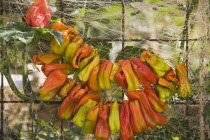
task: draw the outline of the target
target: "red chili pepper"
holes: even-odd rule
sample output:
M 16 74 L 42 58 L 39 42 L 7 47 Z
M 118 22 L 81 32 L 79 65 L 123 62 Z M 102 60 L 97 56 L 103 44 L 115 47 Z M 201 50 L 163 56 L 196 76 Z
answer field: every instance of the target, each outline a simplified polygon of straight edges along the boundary
M 166 110 L 167 110 L 168 106 L 167 103 L 161 102 L 158 97 L 157 94 L 157 92 L 154 88 L 148 87 L 144 89 L 144 91 L 146 94 L 149 102 L 151 106 L 154 110 L 158 112 L 162 112 Z
M 45 101 L 49 101 L 53 99 L 58 92 L 59 90 L 63 85 L 66 81 L 67 77 L 66 73 L 60 70 L 56 70 L 49 74 L 49 75 L 44 83 L 44 84 L 41 88 L 39 92 L 40 92 L 40 94 L 41 98 Z
M 36 0 L 28 10 L 26 16 L 26 24 L 33 27 L 39 27 L 46 28 L 48 25 L 52 16 L 52 11 L 51 11 L 47 1 L 45 0 Z
M 77 105 L 80 100 L 89 90 L 88 85 L 87 87 L 86 83 L 82 82 L 80 83 L 74 87 L 68 95 L 64 100 L 58 110 L 58 117 L 61 119 L 70 120 L 72 118 L 73 114 L 74 107 Z
M 120 135 L 121 139 L 125 140 L 129 140 L 134 139 L 134 135 L 131 127 L 130 120 L 130 112 L 129 105 L 129 101 L 125 100 L 124 101 L 120 108 L 120 119 L 121 129 L 121 133 Z
M 95 136 L 94 136 L 96 140 L 108 140 L 109 136 L 110 136 L 110 132 L 108 122 L 109 109 L 109 105 L 107 104 L 100 106 L 100 108 L 98 114 L 97 122 L 95 130 Z
M 146 64 L 142 63 L 140 59 L 133 57 L 131 57 L 131 63 L 133 68 L 139 79 L 141 83 L 144 87 L 148 87 L 152 84 L 156 84 L 158 79 L 157 78 L 157 77 L 153 72 Z
M 56 70 L 61 70 L 67 74 L 68 75 L 73 73 L 74 71 L 73 67 L 69 64 L 45 64 L 47 65 L 43 65 L 41 69 L 42 71 L 45 75 L 46 76 L 47 76 L 52 72 Z
M 101 98 L 101 94 L 96 92 L 92 92 L 88 93 L 82 97 L 78 104 L 76 105 L 74 109 L 73 114 L 79 109 L 81 105 L 85 103 L 88 99 L 97 100 L 99 100 Z
M 119 84 L 123 89 L 127 89 L 128 86 L 124 72 L 123 73 L 122 69 L 121 67 L 117 73 L 116 74 L 116 79 L 118 84 L 119 82 Z
M 144 117 L 142 113 L 141 108 L 139 104 L 138 100 L 134 100 L 136 101 L 130 101 L 129 103 L 131 118 L 130 116 L 130 121 L 133 132 L 138 133 L 143 132 L 141 131 L 146 131 L 148 127 L 147 126 L 146 121 L 145 123 Z

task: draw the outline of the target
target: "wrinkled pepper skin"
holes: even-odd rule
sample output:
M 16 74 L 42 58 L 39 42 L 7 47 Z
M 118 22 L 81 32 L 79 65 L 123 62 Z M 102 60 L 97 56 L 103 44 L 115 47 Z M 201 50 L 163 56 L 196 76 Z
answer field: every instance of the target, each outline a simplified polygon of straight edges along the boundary
M 168 70 L 170 71 L 166 71 L 168 72 L 164 75 L 163 79 L 164 78 L 169 81 L 173 83 L 174 85 L 178 86 L 178 81 L 179 83 L 177 75 L 175 74 L 172 68 L 172 67 Z
M 83 43 L 83 38 L 78 36 L 74 38 L 71 42 L 72 43 L 69 43 L 66 49 L 65 56 L 64 58 L 66 63 L 74 64 L 73 63 L 73 59 L 77 51 L 81 46 Z
M 98 53 L 97 49 L 94 49 L 92 53 L 87 57 L 82 60 L 81 59 L 79 70 L 82 70 L 87 64 L 93 60 L 96 55 L 98 55 Z
M 79 79 L 84 82 L 87 82 L 93 69 L 99 65 L 100 59 L 99 55 L 98 55 L 94 57 L 93 61 L 92 61 L 86 66 L 85 67 L 85 68 L 80 71 L 78 75 Z
M 45 0 L 35 0 L 31 7 L 28 10 L 26 16 L 26 24 L 33 27 L 39 27 L 46 28 L 50 22 L 50 20 L 52 16 L 52 12 L 49 6 L 47 1 Z
M 113 64 L 110 76 L 109 78 L 111 82 L 116 83 L 117 82 L 116 77 L 116 73 L 119 71 L 120 67 L 117 63 L 113 63 Z
M 120 119 L 121 129 L 120 138 L 124 140 L 130 140 L 134 139 L 134 134 L 131 127 L 130 120 L 130 114 L 129 101 L 125 100 L 124 100 L 122 105 L 120 107 Z
M 177 90 L 175 85 L 172 83 L 168 81 L 164 78 L 159 78 L 158 80 L 158 84 L 162 86 L 166 87 L 170 89 L 172 94 L 175 94 Z
M 50 44 L 50 48 L 52 52 L 58 55 L 64 55 L 65 52 L 68 44 L 69 44 L 70 37 L 69 36 L 66 32 L 64 32 L 62 33 L 63 37 L 63 40 L 62 45 L 59 45 L 55 39 L 54 38 L 52 39 Z
M 58 94 L 58 96 L 62 98 L 66 97 L 71 90 L 72 90 L 76 83 L 76 80 L 72 79 L 71 81 L 65 84 L 64 85 L 60 90 Z
M 67 34 L 71 36 L 72 34 L 74 37 L 78 35 L 78 33 L 74 30 L 75 29 L 70 26 L 67 26 L 61 22 L 60 21 L 56 21 L 58 22 L 53 23 L 50 28 L 50 29 L 62 32 L 66 32 Z
M 94 136 L 96 140 L 108 140 L 110 135 L 110 132 L 108 122 L 109 106 L 108 104 L 103 104 L 105 105 L 100 106 L 99 113 L 98 111 L 98 115 L 95 131 Z
M 88 81 L 88 85 L 91 91 L 100 91 L 101 89 L 98 82 L 98 77 L 99 69 L 100 69 L 98 65 L 97 67 L 95 67 L 92 71 Z
M 101 94 L 96 92 L 92 92 L 88 93 L 82 97 L 78 104 L 76 105 L 74 109 L 73 114 L 79 109 L 81 105 L 85 103 L 88 99 L 97 100 L 98 102 L 101 98 Z
M 111 106 L 110 107 L 109 118 L 108 122 L 109 120 L 109 126 L 111 134 L 111 135 L 115 135 L 116 133 L 120 132 L 120 128 L 121 128 L 120 124 L 119 111 L 119 106 L 116 100 L 114 103 L 113 102 Z
M 33 63 L 37 64 L 38 65 L 42 65 L 46 64 L 55 63 L 59 62 L 61 59 L 62 58 L 58 55 L 54 53 L 45 53 L 47 54 L 41 53 L 39 53 L 37 54 L 32 57 Z
M 148 127 L 150 127 L 152 129 L 156 128 L 156 126 L 157 124 L 151 119 L 147 113 L 146 108 L 145 110 L 144 105 L 143 107 L 141 103 L 140 106 L 142 108 L 140 108 L 142 112 L 144 119 Z M 128 92 L 127 94 L 128 98 L 132 101 L 138 100 L 140 104 L 141 98 L 138 93 L 138 91 L 131 91 L 133 92 Z
M 54 64 L 47 64 L 42 66 L 41 69 L 45 76 L 47 76 L 52 72 L 56 70 L 61 70 L 67 74 L 68 75 L 73 73 L 74 71 L 73 67 L 71 65 L 67 64 L 56 64 L 52 63 Z
M 76 113 L 72 120 L 73 123 L 80 127 L 83 127 L 85 120 L 86 115 L 88 111 L 97 105 L 97 102 L 91 99 L 88 99 L 79 109 Z
M 109 78 L 109 77 L 111 73 L 112 66 L 112 62 L 111 62 L 108 60 L 103 59 L 102 62 L 101 66 L 100 64 L 100 69 L 98 75 L 98 79 L 99 85 L 101 89 L 110 89 L 111 87 L 111 82 Z
M 39 92 L 40 93 L 40 97 L 45 101 L 49 101 L 53 99 L 56 95 L 59 90 L 63 85 L 66 81 L 67 77 L 66 73 L 60 70 L 56 70 L 49 74 L 49 75 L 44 83 L 44 84 L 41 88 Z
M 153 88 L 149 87 L 145 88 L 144 87 L 144 92 L 146 93 L 148 100 L 152 108 L 156 111 L 161 113 L 162 112 L 168 109 L 168 107 L 167 103 L 161 102 L 158 97 L 157 95 L 157 91 Z
M 133 57 L 131 57 L 131 61 L 130 59 L 133 68 L 141 83 L 144 87 L 148 87 L 152 84 L 154 85 L 156 84 L 158 80 L 157 77 L 152 71 L 146 64 L 142 63 L 140 59 Z
M 157 75 L 159 77 L 163 77 L 170 68 L 171 67 L 167 64 L 166 63 L 163 58 L 161 58 L 155 55 L 153 55 L 149 52 L 147 51 L 145 51 L 141 53 L 141 58 L 142 62 L 146 62 L 145 61 L 151 66 L 153 70 Z
M 180 97 L 184 98 L 190 95 L 191 93 L 191 89 L 190 85 L 188 81 L 188 77 L 186 76 L 188 76 L 186 67 L 184 63 L 180 63 L 182 64 L 177 64 L 175 67 L 176 71 L 179 81 L 179 89 L 178 87 L 179 95 Z
M 89 47 L 80 47 L 77 51 L 73 59 L 73 64 L 72 62 L 73 67 L 78 69 L 79 67 L 80 69 L 80 64 L 81 60 L 89 56 L 93 51 L 94 50 L 92 46 L 87 46 Z
M 99 111 L 99 107 L 101 106 L 97 106 L 89 110 L 86 116 L 85 123 L 84 121 L 83 131 L 86 133 L 94 134 L 97 120 L 98 113 Z
M 119 85 L 124 89 L 127 89 L 128 87 L 128 86 L 124 72 L 123 73 L 122 68 L 120 68 L 118 72 L 116 74 L 116 80 Z
M 139 104 L 138 100 L 134 100 L 136 101 L 131 101 L 129 102 L 130 114 L 130 122 L 133 132 L 137 133 L 141 133 L 142 131 L 146 131 L 148 128 L 143 116 L 140 105 Z
M 171 93 L 172 94 L 169 88 L 161 86 L 161 85 L 158 84 L 155 86 L 159 94 L 159 98 L 161 102 L 168 102 L 171 97 Z
M 165 125 L 166 124 L 166 120 L 163 115 L 158 112 L 154 111 L 150 105 L 147 97 L 144 91 L 138 91 L 138 93 L 140 96 L 140 105 L 143 106 L 141 107 L 145 109 L 148 115 L 151 119 L 153 121 L 157 124 L 161 125 Z
M 77 105 L 80 100 L 89 90 L 88 85 L 87 87 L 86 83 L 82 82 L 80 83 L 73 88 L 68 95 L 64 100 L 58 110 L 58 112 L 57 116 L 61 119 L 70 120 L 72 118 L 73 114 L 74 107 Z
M 154 55 L 149 51 L 143 51 L 140 55 L 140 60 L 143 62 L 147 62 L 150 58 L 151 57 Z
M 131 65 L 131 62 L 128 60 L 119 60 L 119 62 L 121 66 L 122 70 L 124 73 L 128 86 L 127 91 L 133 91 L 139 88 L 140 86 L 139 80 L 133 69 Z

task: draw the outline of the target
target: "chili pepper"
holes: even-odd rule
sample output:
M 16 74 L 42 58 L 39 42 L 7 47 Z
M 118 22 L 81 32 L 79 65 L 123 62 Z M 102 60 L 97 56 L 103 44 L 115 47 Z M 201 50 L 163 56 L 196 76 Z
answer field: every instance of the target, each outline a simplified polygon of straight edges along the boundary
M 82 70 L 91 60 L 93 60 L 96 55 L 98 55 L 98 53 L 97 49 L 94 49 L 92 53 L 87 57 L 83 59 L 80 63 L 80 68 L 78 69 Z
M 113 102 L 110 108 L 109 119 L 108 118 L 109 123 L 109 127 L 112 135 L 114 135 L 119 132 L 120 132 L 120 127 L 121 129 L 120 124 L 119 111 L 119 107 L 117 106 L 119 106 L 116 100 L 114 103 Z
M 142 104 L 140 104 L 141 109 L 143 116 L 147 126 L 153 129 L 156 128 L 157 123 L 152 119 L 151 118 L 148 114 L 147 110 L 146 110 Z M 138 93 L 138 91 L 131 91 L 133 92 L 128 92 L 127 94 L 128 98 L 132 101 L 137 100 L 139 101 L 139 104 L 141 102 L 141 98 Z
M 51 27 L 50 28 L 50 29 L 62 32 L 66 32 L 68 35 L 72 35 L 76 36 L 79 34 L 74 30 L 75 29 L 70 26 L 67 26 L 61 22 L 60 21 L 56 21 L 58 22 L 53 23 Z
M 46 28 L 50 22 L 50 20 L 52 16 L 52 11 L 51 11 L 47 1 L 45 0 L 35 0 L 31 7 L 29 7 L 29 8 L 26 15 L 26 24 L 33 27 L 39 27 Z
M 83 40 L 82 37 L 77 36 L 77 37 L 74 38 L 70 44 L 69 43 L 66 49 L 65 56 L 66 57 L 64 57 L 66 62 L 72 64 L 73 63 L 73 59 L 77 51 L 81 46 L 83 44 Z
M 94 136 L 96 140 L 108 140 L 109 136 L 110 136 L 110 132 L 108 124 L 108 119 L 109 109 L 109 105 L 107 104 L 103 104 L 105 105 L 100 106 L 99 113 L 98 111 L 98 115 L 95 131 Z
M 80 127 L 83 127 L 85 120 L 86 115 L 88 111 L 97 105 L 97 102 L 91 99 L 88 99 L 79 109 L 76 113 L 72 120 L 72 122 L 75 122 L 73 123 Z
M 57 54 L 60 55 L 64 55 L 65 52 L 68 45 L 72 40 L 74 38 L 79 34 L 70 26 L 67 26 L 62 23 L 63 22 L 58 21 L 54 23 L 50 28 L 51 29 L 62 32 L 63 38 L 64 39 L 62 45 L 59 45 L 55 39 L 54 37 L 51 41 L 51 42 L 50 46 L 52 51 Z
M 156 73 L 158 77 L 161 77 L 165 75 L 166 73 L 170 68 L 171 67 L 167 64 L 166 63 L 163 58 L 161 58 L 155 55 L 153 55 L 149 52 L 148 51 L 144 51 L 143 53 L 142 51 L 141 57 L 141 61 L 144 62 L 146 61 L 152 68 L 155 73 Z
M 155 85 L 155 86 L 159 94 L 159 98 L 161 102 L 165 102 L 169 101 L 169 100 L 171 97 L 171 92 L 169 88 L 161 86 L 159 84 Z
M 168 72 L 164 75 L 163 79 L 164 78 L 169 81 L 171 81 L 174 85 L 178 86 L 178 81 L 179 83 L 177 75 L 175 74 L 172 68 L 172 67 L 168 70 L 170 71 L 166 71 Z
M 66 73 L 60 70 L 56 70 L 52 72 L 51 72 L 44 83 L 44 84 L 41 88 L 39 92 L 40 93 L 40 97 L 45 101 L 49 101 L 53 99 L 56 95 L 59 90 L 63 85 L 65 82 L 67 78 L 67 77 Z
M 76 83 L 76 80 L 72 79 L 74 80 L 70 80 L 70 82 L 64 84 L 64 85 L 60 90 L 58 94 L 58 96 L 62 98 L 66 97 L 71 90 L 72 90 Z
M 108 60 L 103 59 L 102 62 L 101 66 L 100 64 L 100 69 L 98 75 L 98 79 L 99 85 L 101 89 L 110 89 L 111 87 L 111 82 L 109 78 L 111 72 L 112 66 L 112 62 L 111 62 Z
M 82 82 L 80 83 L 73 88 L 68 95 L 64 100 L 58 110 L 58 117 L 61 119 L 70 120 L 72 117 L 74 108 L 78 103 L 83 96 L 89 91 L 88 86 L 87 87 L 86 83 Z
M 42 65 L 46 64 L 55 63 L 59 62 L 61 59 L 62 58 L 58 55 L 53 53 L 47 53 L 45 54 L 43 53 L 39 53 L 37 54 L 32 57 L 33 63 L 37 64 L 38 65 Z
M 92 70 L 92 71 L 88 81 L 88 85 L 91 91 L 100 91 L 101 89 L 99 85 L 98 81 L 97 77 L 98 79 L 99 66 L 98 66 L 96 67 Z
M 133 68 L 141 83 L 144 87 L 149 87 L 152 83 L 154 86 L 157 82 L 157 77 L 152 71 L 146 64 L 142 63 L 140 59 L 133 57 L 131 57 L 131 63 Z
M 143 51 L 140 55 L 140 60 L 143 62 L 147 62 L 150 58 L 151 57 L 154 55 L 149 51 Z
M 99 55 L 95 56 L 92 62 L 91 62 L 86 66 L 85 67 L 85 68 L 80 71 L 78 75 L 79 79 L 84 82 L 87 82 L 93 69 L 99 65 L 100 59 Z
M 109 78 L 111 82 L 116 83 L 117 82 L 116 79 L 116 74 L 120 68 L 120 67 L 117 63 L 113 63 L 113 64 L 110 76 Z
M 68 33 L 66 32 L 62 32 L 63 40 L 62 44 L 60 46 L 58 43 L 55 39 L 55 38 L 52 39 L 50 44 L 50 48 L 53 53 L 60 55 L 64 55 L 65 52 L 68 45 L 70 41 L 70 37 Z
M 132 91 L 138 89 L 140 86 L 139 80 L 137 76 L 134 72 L 130 62 L 129 60 L 119 60 L 119 62 L 121 66 L 122 70 L 124 73 L 128 86 L 127 90 L 130 91 Z
M 120 138 L 124 140 L 129 140 L 134 139 L 134 135 L 131 127 L 130 120 L 130 112 L 129 105 L 129 101 L 125 100 L 124 100 L 122 105 L 120 107 L 120 119 L 121 129 Z
M 98 82 L 101 89 L 105 89 L 104 76 L 104 72 L 106 67 L 106 63 L 108 63 L 108 61 L 103 61 L 99 68 L 98 78 Z
M 96 125 L 97 119 L 99 108 L 101 106 L 97 106 L 89 110 L 86 116 L 85 122 L 84 123 L 83 130 L 85 133 L 89 133 L 94 134 Z
M 182 64 L 177 64 L 175 67 L 176 71 L 179 81 L 179 89 L 178 87 L 179 95 L 180 97 L 184 98 L 190 95 L 191 93 L 191 88 L 189 82 L 188 83 L 187 71 L 186 67 L 184 63 L 180 63 Z
M 87 46 L 89 47 L 80 47 L 77 51 L 73 59 L 73 60 L 72 64 L 74 68 L 80 68 L 80 63 L 82 59 L 88 57 L 93 51 L 94 50 L 92 46 Z
M 141 107 L 145 109 L 146 112 L 151 119 L 153 121 L 157 124 L 161 125 L 165 125 L 166 123 L 166 121 L 163 115 L 158 112 L 155 112 L 150 105 L 147 97 L 144 91 L 140 91 L 136 92 L 138 93 L 140 97 L 139 99 Z
M 99 93 L 93 92 L 89 92 L 91 93 L 88 93 L 82 97 L 78 104 L 76 105 L 74 109 L 73 114 L 78 110 L 81 105 L 85 103 L 88 99 L 96 100 L 100 100 L 101 98 L 101 94 Z
M 133 132 L 137 133 L 141 133 L 142 131 L 146 131 L 148 128 L 143 116 L 140 105 L 139 104 L 138 100 L 133 100 L 135 101 L 131 101 L 129 102 L 130 112 L 130 122 Z
M 144 87 L 144 92 L 146 93 L 148 100 L 151 106 L 154 110 L 158 112 L 162 112 L 166 110 L 167 110 L 168 106 L 167 103 L 161 102 L 158 97 L 157 95 L 157 91 L 153 88 L 149 87 L 145 88 Z
M 166 87 L 170 89 L 172 94 L 176 93 L 177 90 L 175 85 L 172 83 L 168 81 L 164 78 L 159 78 L 158 83 L 160 85 Z
M 73 73 L 74 71 L 73 67 L 71 65 L 67 64 L 45 64 L 47 65 L 43 65 L 41 68 L 41 69 L 45 76 L 47 76 L 52 72 L 56 70 L 61 70 L 67 74 L 68 75 Z
M 119 84 L 123 89 L 127 89 L 128 87 L 128 86 L 124 72 L 123 73 L 122 68 L 120 68 L 116 74 L 116 79 L 118 84 L 119 82 Z

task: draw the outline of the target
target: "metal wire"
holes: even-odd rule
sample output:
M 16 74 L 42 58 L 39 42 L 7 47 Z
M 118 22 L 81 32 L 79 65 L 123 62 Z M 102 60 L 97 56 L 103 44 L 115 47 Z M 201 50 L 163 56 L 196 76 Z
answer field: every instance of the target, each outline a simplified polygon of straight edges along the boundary
M 166 42 L 181 41 L 187 41 L 185 42 L 194 41 L 203 41 L 203 39 L 196 38 L 194 39 L 84 39 L 84 41 L 89 42 L 112 42 L 112 41 L 116 42 L 114 41 L 118 42 L 116 41 L 121 42 L 129 42 L 134 41 L 132 42 L 145 41 L 156 41 L 154 42 L 159 41 Z M 204 40 L 210 40 L 210 38 L 206 39 Z

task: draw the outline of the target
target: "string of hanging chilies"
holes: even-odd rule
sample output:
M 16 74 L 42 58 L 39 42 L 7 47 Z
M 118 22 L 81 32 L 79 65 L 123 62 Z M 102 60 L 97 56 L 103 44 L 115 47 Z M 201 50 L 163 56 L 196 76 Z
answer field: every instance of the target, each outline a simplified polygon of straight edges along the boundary
M 175 70 L 171 67 L 160 57 L 151 53 L 150 51 L 145 51 L 141 53 L 139 58 L 131 57 L 130 60 L 120 60 L 115 63 L 105 59 L 101 60 L 97 49 L 83 42 L 83 38 L 79 36 L 77 32 L 70 26 L 65 25 L 59 21 L 52 24 L 49 28 L 61 32 L 63 36 L 63 42 L 60 46 L 54 37 L 52 39 L 50 45 L 51 53 L 39 53 L 33 56 L 33 62 L 38 65 L 43 65 L 41 69 L 44 74 L 47 78 L 43 85 L 39 90 L 40 96 L 44 101 L 50 101 L 57 95 L 63 99 L 63 101 L 58 110 L 57 116 L 61 119 L 68 120 L 72 120 L 72 122 L 80 127 L 82 127 L 84 132 L 94 134 L 95 139 L 109 139 L 110 135 L 120 134 L 121 139 L 134 139 L 134 134 L 146 131 L 150 128 L 155 129 L 157 125 L 165 125 L 167 122 L 165 117 L 161 113 L 168 109 L 168 105 L 167 103 L 175 93 L 178 93 L 179 97 L 184 98 L 191 94 L 190 83 L 189 85 L 185 63 L 178 64 L 175 66 Z M 36 0 L 29 9 L 26 15 L 26 22 L 29 26 L 46 28 L 48 25 L 52 16 L 52 13 L 46 0 Z M 124 100 L 121 104 L 116 101 L 109 103 L 102 100 L 102 95 L 104 90 L 108 90 L 112 88 L 113 83 L 118 83 L 124 90 L 129 100 Z M 71 74 L 77 74 L 78 80 L 67 78 Z M 60 61 L 64 58 L 64 62 Z M 78 74 L 74 72 L 78 70 Z M 143 89 L 139 89 L 142 85 Z

